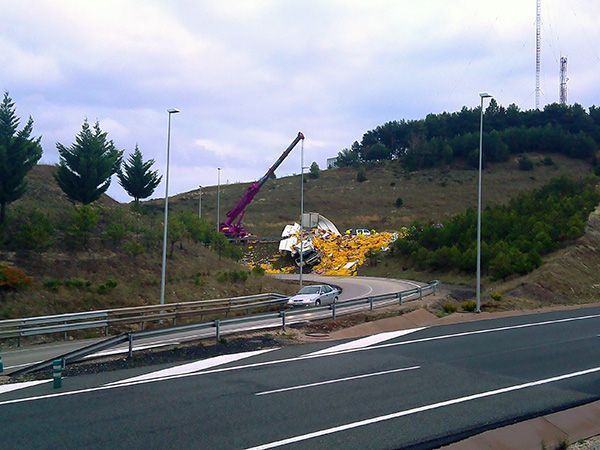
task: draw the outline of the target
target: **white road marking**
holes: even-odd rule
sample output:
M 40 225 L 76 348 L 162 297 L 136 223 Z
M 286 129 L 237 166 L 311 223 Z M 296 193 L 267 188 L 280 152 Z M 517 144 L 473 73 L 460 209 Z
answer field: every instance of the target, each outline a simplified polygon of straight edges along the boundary
M 425 329 L 426 327 L 415 328 L 381 333 L 351 341 L 304 355 L 305 356 L 310 356 L 342 351 L 350 349 L 364 348 L 372 345 L 419 331 Z
M 275 350 L 277 348 L 268 349 L 232 354 L 222 355 L 214 357 L 157 371 L 134 377 L 106 384 L 111 385 L 125 383 L 130 383 L 145 380 L 167 377 L 175 375 L 192 373 L 201 371 L 201 370 L 225 364 L 254 356 Z
M 183 374 L 149 380 L 143 380 L 135 382 L 92 388 L 34 397 L 6 401 L 0 402 L 0 406 L 6 404 L 23 402 L 42 399 L 109 389 L 140 384 L 156 382 L 193 376 L 197 376 L 273 365 L 316 358 L 336 356 L 348 353 L 373 350 L 395 346 L 411 344 L 441 339 L 445 339 L 485 333 L 515 329 L 581 320 L 591 319 L 600 317 L 600 314 L 584 316 L 518 325 L 466 332 L 412 340 L 393 343 L 383 344 L 357 349 L 352 349 L 319 355 L 307 356 L 303 356 L 243 365 L 225 368 L 219 368 L 188 374 Z
M 589 369 L 535 381 L 479 393 L 448 400 L 393 413 L 363 420 L 292 437 L 250 448 L 246 450 L 264 450 L 294 443 L 355 428 L 414 414 L 483 398 L 555 382 L 600 371 L 600 367 L 596 367 Z
M 41 362 L 43 361 L 37 361 L 33 362 L 27 363 L 4 367 L 5 370 L 14 368 L 18 368 L 30 365 L 36 364 Z
M 128 348 L 119 348 L 112 350 L 107 350 L 84 356 L 83 359 L 95 358 L 96 357 L 108 356 L 125 353 L 128 353 Z M 164 343 L 158 343 L 146 344 L 132 347 L 132 351 L 136 351 L 148 349 L 161 347 L 171 345 L 178 343 L 179 342 L 166 342 Z
M 46 379 L 42 380 L 37 380 L 18 383 L 12 383 L 0 385 L 0 394 L 1 394 L 21 389 L 41 384 L 46 383 L 52 381 L 52 379 Z
M 402 368 L 370 373 L 356 376 L 347 377 L 336 379 L 295 386 L 273 390 L 260 392 L 254 394 L 257 396 L 265 395 L 307 388 L 347 381 L 365 378 L 399 372 L 419 369 L 421 366 L 411 366 L 413 367 Z

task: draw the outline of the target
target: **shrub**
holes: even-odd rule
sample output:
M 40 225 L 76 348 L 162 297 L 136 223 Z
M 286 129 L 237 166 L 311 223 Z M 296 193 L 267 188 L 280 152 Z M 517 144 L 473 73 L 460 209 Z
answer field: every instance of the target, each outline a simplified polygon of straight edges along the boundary
M 356 181 L 361 183 L 367 180 L 366 172 L 364 168 L 365 167 L 360 167 L 357 172 L 356 177 Z
M 91 281 L 82 279 L 80 278 L 73 278 L 69 279 L 66 279 L 63 283 L 65 287 L 71 288 L 84 289 L 91 287 Z
M 443 311 L 448 314 L 449 314 L 453 313 L 457 311 L 457 307 L 456 305 L 452 303 L 447 302 L 442 305 L 442 307 Z
M 104 236 L 105 240 L 111 243 L 116 246 L 120 244 L 125 236 L 127 231 L 126 227 L 121 223 L 109 223 L 106 227 L 104 231 Z
M 312 163 L 309 170 L 309 177 L 313 179 L 318 179 L 320 175 L 320 169 L 317 163 L 316 162 L 312 162 Z
M 595 175 L 600 177 L 600 164 L 598 165 L 597 165 L 593 168 L 593 172 Z
M 145 251 L 145 247 L 141 244 L 139 242 L 132 240 L 130 240 L 125 242 L 122 246 L 122 250 L 127 254 L 131 256 L 137 256 L 143 254 Z
M 5 265 L 0 265 L 0 291 L 18 290 L 30 285 L 32 281 L 31 277 L 27 276 L 23 271 L 17 268 Z
M 495 301 L 500 301 L 502 299 L 502 295 L 500 293 L 496 292 L 492 292 L 490 295 L 491 299 Z
M 259 265 L 257 265 L 253 267 L 251 271 L 253 275 L 258 276 L 264 276 L 265 274 L 265 269 Z
M 542 159 L 542 164 L 546 166 L 551 166 L 555 165 L 555 163 L 551 157 L 547 156 Z
M 66 231 L 66 237 L 68 238 L 68 242 L 80 247 L 87 247 L 89 240 L 96 228 L 99 218 L 98 210 L 90 205 L 82 205 L 84 206 L 77 207 L 73 213 Z
M 57 292 L 59 287 L 63 284 L 61 280 L 51 278 L 43 282 L 44 289 L 45 288 L 53 292 Z
M 518 160 L 518 164 L 519 170 L 528 171 L 529 171 L 533 170 L 534 166 L 533 162 L 526 156 L 524 156 Z
M 400 197 L 399 197 L 395 200 L 395 204 L 396 208 L 399 208 L 403 206 L 403 199 Z
M 219 283 L 223 283 L 230 282 L 230 283 L 243 282 L 247 281 L 249 275 L 248 271 L 241 270 L 239 271 L 235 271 L 219 272 L 216 277 L 216 278 Z
M 100 285 L 96 288 L 96 292 L 101 295 L 105 295 L 109 293 L 111 291 L 117 286 L 117 282 L 111 279 L 110 279 L 105 282 L 105 283 Z
M 476 301 L 472 300 L 468 300 L 461 303 L 461 309 L 464 311 L 471 312 L 475 312 L 476 310 Z
M 196 273 L 194 277 L 194 284 L 199 287 L 205 285 L 206 283 L 204 279 L 202 277 L 201 273 Z
M 52 245 L 55 231 L 54 227 L 46 215 L 38 211 L 34 211 L 24 216 L 14 235 L 14 241 L 18 249 L 44 251 Z

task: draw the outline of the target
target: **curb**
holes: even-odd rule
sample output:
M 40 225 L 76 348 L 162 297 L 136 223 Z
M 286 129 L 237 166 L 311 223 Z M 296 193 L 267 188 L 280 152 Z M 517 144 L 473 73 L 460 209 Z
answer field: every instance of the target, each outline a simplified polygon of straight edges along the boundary
M 556 448 L 565 442 L 571 444 L 600 434 L 600 400 L 580 406 L 546 415 L 507 426 L 488 431 L 440 448 L 447 450 L 521 449 L 522 450 L 538 450 L 542 448 Z

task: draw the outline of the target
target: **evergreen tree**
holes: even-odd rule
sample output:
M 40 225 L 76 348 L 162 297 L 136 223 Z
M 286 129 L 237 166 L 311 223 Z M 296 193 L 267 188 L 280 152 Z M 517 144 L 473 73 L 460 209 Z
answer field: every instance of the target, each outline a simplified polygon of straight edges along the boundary
M 75 143 L 68 148 L 57 142 L 60 159 L 55 177 L 60 187 L 71 200 L 85 204 L 89 204 L 95 201 L 107 190 L 110 185 L 112 175 L 118 172 L 121 163 L 123 151 L 117 150 L 112 141 L 107 139 L 107 133 L 101 130 L 98 122 L 95 123 L 92 130 L 86 118 L 80 132 L 76 137 Z
M 320 169 L 317 163 L 316 162 L 312 162 L 312 163 L 310 166 L 309 173 L 309 177 L 313 179 L 315 179 L 319 178 L 320 174 Z
M 6 205 L 20 198 L 26 190 L 26 183 L 25 176 L 39 160 L 42 154 L 42 149 L 40 143 L 40 137 L 31 139 L 31 134 L 34 120 L 30 117 L 25 127 L 18 131 L 19 119 L 15 113 L 14 103 L 6 91 L 0 106 L 0 224 L 4 223 L 5 217 Z
M 139 200 L 149 197 L 154 191 L 160 182 L 162 177 L 158 175 L 158 171 L 152 171 L 151 169 L 154 163 L 154 160 L 143 161 L 142 154 L 137 145 L 134 151 L 127 161 L 123 163 L 123 168 L 118 173 L 118 178 L 120 184 L 130 196 L 134 198 L 135 206 L 139 205 Z

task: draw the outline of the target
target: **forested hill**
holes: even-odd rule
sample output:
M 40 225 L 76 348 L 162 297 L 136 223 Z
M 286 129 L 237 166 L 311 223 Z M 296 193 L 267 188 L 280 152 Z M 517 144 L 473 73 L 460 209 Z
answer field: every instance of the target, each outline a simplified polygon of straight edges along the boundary
M 350 148 L 343 149 L 338 155 L 337 162 L 338 167 L 355 166 L 360 164 L 385 160 L 399 159 L 407 170 L 413 170 L 438 166 L 457 162 L 476 167 L 478 163 L 480 108 L 463 107 L 459 112 L 434 114 L 428 114 L 424 119 L 391 121 L 366 132 L 360 142 L 354 142 Z M 507 161 L 511 155 L 525 152 L 558 153 L 591 162 L 595 166 L 600 165 L 597 155 L 600 145 L 600 107 L 592 106 L 587 110 L 578 104 L 571 105 L 549 104 L 542 110 L 521 110 L 514 103 L 505 108 L 492 99 L 484 112 L 484 162 L 498 162 Z

